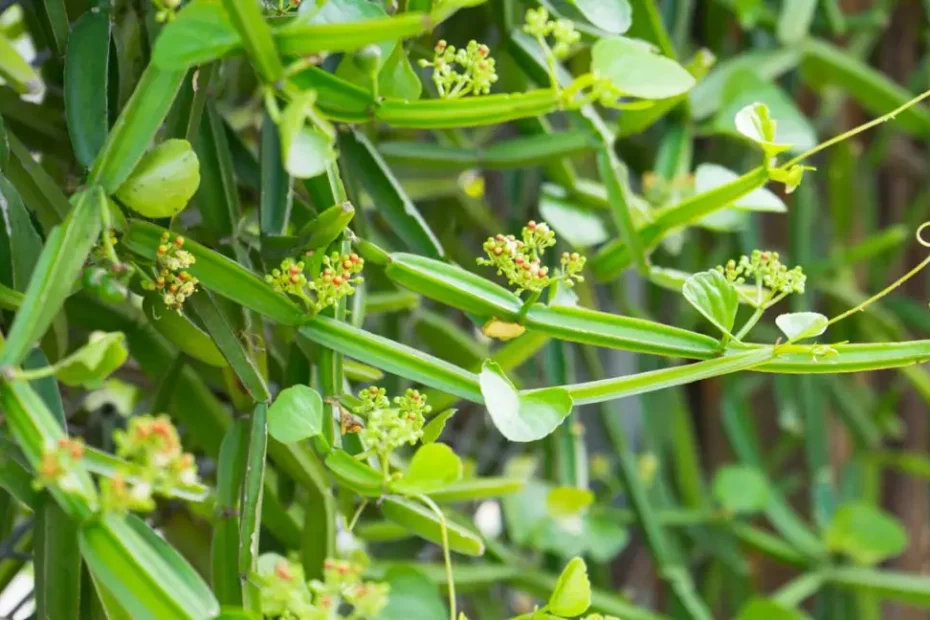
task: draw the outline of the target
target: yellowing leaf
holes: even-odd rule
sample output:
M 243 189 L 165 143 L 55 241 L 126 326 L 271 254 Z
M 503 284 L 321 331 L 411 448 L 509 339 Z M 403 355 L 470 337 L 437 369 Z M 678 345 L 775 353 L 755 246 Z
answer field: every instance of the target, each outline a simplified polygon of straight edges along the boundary
M 482 326 L 482 332 L 485 336 L 498 339 L 503 341 L 507 341 L 518 337 L 526 331 L 525 327 L 517 323 L 503 321 L 497 318 L 493 318 Z

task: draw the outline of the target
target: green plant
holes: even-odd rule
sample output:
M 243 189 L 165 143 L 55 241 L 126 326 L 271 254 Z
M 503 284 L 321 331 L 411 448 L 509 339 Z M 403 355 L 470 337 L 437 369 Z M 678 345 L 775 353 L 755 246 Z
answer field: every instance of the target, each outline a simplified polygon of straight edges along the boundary
M 895 133 L 930 136 L 929 92 L 915 97 L 863 62 L 888 8 L 848 17 L 835 5 L 704 2 L 705 24 L 687 1 L 609 0 L 534 3 L 509 0 L 281 0 L 42 0 L 7 8 L 0 23 L 0 307 L 0 441 L 0 591 L 12 593 L 15 575 L 31 575 L 40 618 L 534 619 L 879 617 L 886 602 L 930 607 L 930 579 L 880 564 L 899 556 L 921 536 L 882 505 L 878 482 L 888 469 L 926 480 L 930 464 L 924 452 L 893 449 L 891 440 L 921 437 L 918 416 L 897 416 L 910 399 L 930 403 L 930 341 L 911 335 L 925 330 L 925 295 L 907 296 L 930 257 L 913 260 L 910 229 L 925 248 L 923 195 L 910 208 L 880 211 L 863 184 Z M 648 594 L 626 592 L 624 548 L 645 546 L 653 573 Z M 793 580 L 774 592 L 759 588 L 767 566 L 756 555 L 791 566 Z M 837 122 L 840 98 L 848 95 L 877 118 L 854 128 Z M 840 86 L 799 111 L 797 83 Z M 635 438 L 615 402 L 622 398 L 643 410 Z M 828 28 L 853 34 L 849 54 L 823 40 Z M 918 263 L 897 280 L 867 263 Z M 729 39 L 728 11 L 751 36 Z M 731 56 L 718 62 L 688 34 Z M 887 371 L 879 390 L 869 386 L 870 371 Z M 721 431 L 738 462 L 720 457 Z M 625 351 L 622 367 L 598 349 Z M 857 141 L 870 128 L 879 136 L 865 148 Z M 791 499 L 806 492 L 804 513 Z M 772 232 L 784 219 L 791 234 Z

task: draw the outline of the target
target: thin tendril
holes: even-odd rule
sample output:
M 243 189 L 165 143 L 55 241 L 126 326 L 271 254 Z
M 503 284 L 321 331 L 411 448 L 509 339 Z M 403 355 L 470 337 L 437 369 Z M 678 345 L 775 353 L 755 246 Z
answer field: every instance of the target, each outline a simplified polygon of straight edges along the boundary
M 865 309 L 867 306 L 890 293 L 919 272 L 930 263 L 930 254 L 925 259 L 912 269 L 880 292 L 861 303 L 855 307 L 837 316 L 832 318 L 827 322 L 827 326 L 831 325 L 855 313 Z M 921 237 L 921 232 L 930 226 L 930 222 L 925 222 L 916 231 L 915 236 L 917 240 L 922 246 L 930 248 L 930 243 Z M 924 94 L 930 96 L 930 92 Z
M 347 527 L 348 532 L 352 532 L 360 517 L 362 513 L 368 504 L 368 499 L 362 501 L 352 518 Z
M 915 105 L 926 98 L 930 97 L 930 89 L 917 96 L 890 112 L 884 115 L 832 138 L 814 147 L 790 160 L 778 168 L 786 169 L 827 148 L 894 118 L 900 113 Z
M 442 545 L 449 593 L 450 619 L 457 620 L 454 580 L 450 549 L 448 539 L 448 533 L 445 516 L 437 505 L 432 499 L 425 495 L 418 495 L 415 497 L 422 502 L 436 515 L 440 522 Z

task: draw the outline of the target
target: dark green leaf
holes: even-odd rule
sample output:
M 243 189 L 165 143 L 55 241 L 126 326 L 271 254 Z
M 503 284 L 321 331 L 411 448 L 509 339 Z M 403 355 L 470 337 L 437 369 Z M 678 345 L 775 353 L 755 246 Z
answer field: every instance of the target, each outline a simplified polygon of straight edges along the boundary
M 65 107 L 68 130 L 77 160 L 86 168 L 90 168 L 104 144 L 109 130 L 109 70 L 111 24 L 108 11 L 93 7 L 76 21 L 69 37 L 64 71 Z

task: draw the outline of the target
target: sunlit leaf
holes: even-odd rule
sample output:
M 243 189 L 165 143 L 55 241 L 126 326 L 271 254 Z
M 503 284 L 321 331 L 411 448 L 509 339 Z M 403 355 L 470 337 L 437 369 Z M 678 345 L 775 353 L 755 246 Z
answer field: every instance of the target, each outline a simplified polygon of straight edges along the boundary
M 394 481 L 391 485 L 391 489 L 396 492 L 409 495 L 424 494 L 441 489 L 461 479 L 463 472 L 461 459 L 456 455 L 448 445 L 440 443 L 429 443 L 420 447 L 414 455 L 407 470 L 401 479 Z
M 683 67 L 673 60 L 655 53 L 640 42 L 622 37 L 600 39 L 592 48 L 592 56 L 591 69 L 609 80 L 613 86 L 625 95 L 647 99 L 662 99 L 679 95 L 686 92 L 694 86 L 695 80 Z
M 547 609 L 560 617 L 572 617 L 577 616 L 585 612 L 591 604 L 591 588 L 587 573 L 587 568 L 582 558 L 573 558 L 562 572 L 558 579 L 548 602 Z
M 780 143 L 776 141 L 776 121 L 770 117 L 769 109 L 765 104 L 757 102 L 747 105 L 736 114 L 734 121 L 737 131 L 746 137 L 760 145 L 767 157 L 773 157 L 791 148 L 791 144 Z
M 296 385 L 283 390 L 273 401 L 268 411 L 267 418 L 269 434 L 275 439 L 283 443 L 290 443 L 316 436 L 322 432 L 323 422 L 323 404 L 321 396 L 316 390 L 304 385 Z
M 143 216 L 151 218 L 172 217 L 184 209 L 200 185 L 200 168 L 198 159 L 188 141 L 173 139 L 164 142 L 145 155 L 124 183 L 116 190 L 115 195 L 129 207 Z
M 686 280 L 682 289 L 682 293 L 686 300 L 694 307 L 709 321 L 724 333 L 728 333 L 732 331 L 739 305 L 738 293 L 731 283 L 721 274 L 714 269 L 692 275 Z
M 489 360 L 484 363 L 479 378 L 482 395 L 492 420 L 500 432 L 510 441 L 525 442 L 541 439 L 558 427 L 572 410 L 572 400 L 562 388 L 551 388 L 524 395 L 519 393 L 497 363 Z
M 776 324 L 789 340 L 794 341 L 815 337 L 824 333 L 827 327 L 828 320 L 826 316 L 815 312 L 797 312 L 777 316 L 775 320 Z
M 107 333 L 103 332 L 93 332 L 90 336 L 88 343 L 66 358 L 55 365 L 56 369 L 55 375 L 62 383 L 73 386 L 86 385 L 97 385 L 123 364 L 128 356 L 128 350 L 125 343 L 125 335 L 120 332 Z
M 898 519 L 873 505 L 859 502 L 842 505 L 837 509 L 825 532 L 826 545 L 832 550 L 844 553 L 858 563 L 868 565 L 876 564 L 886 559 L 896 556 L 905 550 L 909 540 L 908 533 Z

